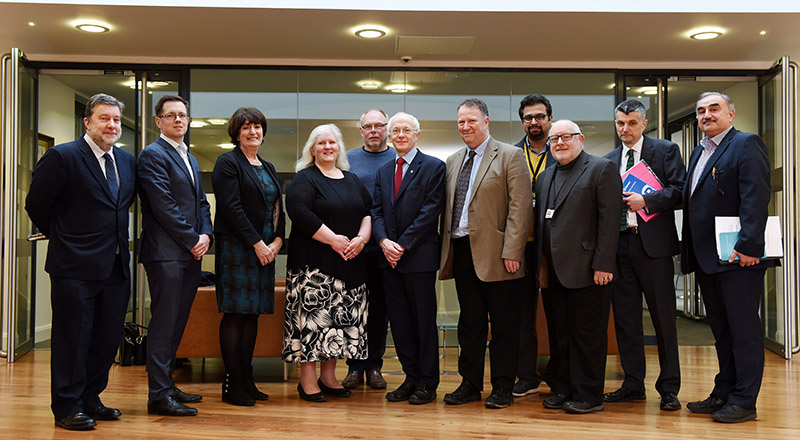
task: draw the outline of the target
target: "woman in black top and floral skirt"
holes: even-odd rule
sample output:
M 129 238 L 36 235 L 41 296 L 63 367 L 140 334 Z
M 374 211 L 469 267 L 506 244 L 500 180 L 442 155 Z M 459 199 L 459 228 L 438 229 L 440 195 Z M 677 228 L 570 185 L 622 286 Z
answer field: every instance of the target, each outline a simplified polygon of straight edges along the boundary
M 345 397 L 351 395 L 335 377 L 336 360 L 344 358 L 365 359 L 367 354 L 366 334 L 365 330 L 367 305 L 366 266 L 361 253 L 371 234 L 370 210 L 371 198 L 365 187 L 355 175 L 346 171 L 349 167 L 344 150 L 341 132 L 334 124 L 317 126 L 311 133 L 296 167 L 297 173 L 288 188 L 286 198 L 287 211 L 292 221 L 292 228 L 288 246 L 286 312 L 283 357 L 285 362 L 301 362 L 301 377 L 297 389 L 302 399 L 315 402 L 326 401 L 326 396 Z M 320 362 L 320 379 L 316 378 L 316 362 Z
M 212 180 L 217 205 L 214 231 L 216 240 L 216 285 L 218 308 L 224 314 L 220 326 L 220 345 L 227 376 L 222 391 L 222 400 L 235 405 L 252 406 L 256 400 L 267 400 L 268 395 L 258 390 L 253 379 L 252 361 L 258 329 L 259 314 L 265 313 L 272 314 L 274 309 L 275 259 L 282 245 L 285 231 L 285 219 L 281 198 L 281 188 L 274 166 L 257 155 L 267 129 L 267 121 L 263 114 L 256 108 L 240 108 L 230 118 L 227 131 L 237 148 L 218 157 L 213 171 Z

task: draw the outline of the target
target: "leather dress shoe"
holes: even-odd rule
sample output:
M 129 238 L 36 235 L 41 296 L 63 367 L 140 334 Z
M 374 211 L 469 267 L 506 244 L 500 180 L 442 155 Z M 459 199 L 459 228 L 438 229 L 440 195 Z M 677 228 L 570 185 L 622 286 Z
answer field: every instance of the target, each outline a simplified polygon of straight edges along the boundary
M 519 379 L 512 389 L 512 395 L 515 397 L 522 397 L 527 395 L 534 394 L 539 392 L 539 382 Z
M 604 407 L 602 403 L 595 405 L 587 402 L 571 401 L 565 401 L 562 405 L 563 410 L 568 413 L 579 414 L 587 414 L 592 412 L 603 411 Z
M 687 408 L 694 413 L 708 414 L 712 414 L 724 407 L 726 402 L 714 396 L 710 396 L 702 401 L 691 402 L 687 404 Z
M 615 403 L 638 400 L 645 400 L 646 396 L 645 392 L 641 390 L 640 391 L 636 391 L 629 389 L 623 387 L 611 393 L 607 393 L 603 395 L 603 402 Z
M 567 400 L 567 396 L 564 394 L 553 394 L 542 401 L 543 406 L 548 409 L 562 409 L 563 403 Z
M 466 381 L 462 381 L 458 388 L 451 393 L 445 394 L 443 401 L 448 404 L 455 405 L 459 405 L 474 401 L 481 400 L 481 393 L 476 390 Z
M 386 399 L 391 402 L 395 402 L 406 401 L 414 392 L 416 388 L 415 384 L 406 379 L 398 388 L 386 394 Z
M 416 388 L 412 394 L 408 397 L 408 401 L 410 404 L 417 405 L 426 404 L 434 401 L 437 396 L 436 392 L 436 388 L 428 384 L 420 382 L 416 386 Z
M 676 411 L 681 409 L 681 404 L 677 397 L 675 393 L 669 392 L 662 395 L 660 405 L 660 409 L 663 411 Z
M 84 413 L 96 420 L 101 420 L 105 421 L 114 420 L 118 419 L 121 415 L 121 411 L 119 409 L 106 407 L 101 403 L 98 407 L 84 408 Z
M 57 426 L 69 430 L 86 430 L 93 429 L 97 424 L 93 418 L 82 412 L 77 412 L 79 413 L 72 414 L 60 419 L 55 420 L 55 426 Z
M 297 390 L 300 397 L 304 400 L 317 403 L 326 401 L 326 397 L 322 391 L 312 394 L 308 394 L 304 391 L 301 383 L 298 383 Z
M 511 389 L 505 388 L 494 388 L 492 392 L 485 402 L 485 408 L 497 409 L 509 407 L 513 402 L 513 398 Z
M 328 386 L 323 383 L 321 379 L 318 379 L 318 385 L 323 393 L 327 396 L 347 398 L 350 397 L 351 393 L 350 390 L 343 388 L 333 388 Z
M 347 389 L 353 389 L 364 384 L 364 375 L 363 371 L 350 371 L 342 382 L 342 386 Z
M 148 401 L 148 413 L 167 416 L 193 416 L 198 413 L 197 409 L 185 405 L 179 402 L 174 396 L 170 395 L 154 401 Z
M 183 403 L 194 403 L 198 402 L 202 400 L 202 396 L 198 394 L 191 394 L 181 391 L 177 386 L 173 386 L 173 395 L 178 402 Z
M 387 384 L 381 373 L 380 369 L 371 369 L 366 372 L 366 382 L 369 387 L 373 389 L 385 389 L 387 386 Z
M 751 409 L 746 408 L 733 404 L 726 404 L 724 407 L 712 414 L 712 419 L 715 421 L 725 423 L 738 423 L 756 419 L 757 415 L 755 408 Z

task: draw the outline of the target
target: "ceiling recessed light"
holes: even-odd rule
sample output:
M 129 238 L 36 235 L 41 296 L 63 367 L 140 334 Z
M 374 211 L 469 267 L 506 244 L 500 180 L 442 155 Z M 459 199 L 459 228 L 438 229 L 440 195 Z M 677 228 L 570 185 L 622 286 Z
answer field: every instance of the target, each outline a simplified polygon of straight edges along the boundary
M 214 125 L 224 125 L 228 123 L 228 121 L 227 119 L 217 118 L 211 118 L 206 120 L 211 124 Z
M 27 22 L 27 25 L 31 27 L 33 27 L 37 24 L 34 23 L 36 22 L 31 21 Z
M 689 36 L 689 38 L 695 40 L 708 40 L 717 38 L 723 35 L 723 32 L 720 30 L 699 30 L 692 32 Z
M 397 84 L 393 84 L 385 87 L 385 89 L 393 93 L 406 93 L 409 91 L 414 89 L 415 88 L 409 85 Z
M 767 31 L 765 30 L 761 30 L 759 34 L 762 35 L 762 36 L 767 34 Z
M 190 126 L 192 128 L 202 128 L 208 125 L 206 122 L 198 120 L 194 121 L 191 121 Z
M 379 88 L 382 84 L 382 82 L 374 80 L 363 80 L 356 83 L 358 86 L 364 90 L 375 90 Z
M 105 33 L 110 31 L 110 27 L 106 24 L 94 23 L 77 23 L 74 27 L 84 32 L 93 33 Z
M 221 144 L 218 144 L 219 147 L 223 149 L 231 149 L 235 148 L 235 145 L 231 143 L 225 143 Z
M 371 39 L 381 38 L 387 34 L 387 30 L 379 26 L 370 25 L 366 25 L 355 28 L 353 32 L 357 36 L 362 38 Z
M 641 92 L 642 94 L 647 95 L 656 95 L 657 93 L 657 87 L 655 86 L 645 86 L 647 87 L 642 87 Z

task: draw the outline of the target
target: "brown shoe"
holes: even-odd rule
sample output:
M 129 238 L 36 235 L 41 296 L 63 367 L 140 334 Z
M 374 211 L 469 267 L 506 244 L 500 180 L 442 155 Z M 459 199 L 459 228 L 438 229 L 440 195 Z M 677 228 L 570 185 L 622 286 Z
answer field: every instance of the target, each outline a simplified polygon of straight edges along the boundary
M 367 382 L 368 386 L 374 389 L 385 389 L 387 386 L 387 384 L 381 373 L 379 369 L 371 369 L 366 372 Z
M 350 371 L 342 382 L 342 386 L 346 389 L 353 389 L 360 386 L 364 384 L 364 375 L 363 371 Z

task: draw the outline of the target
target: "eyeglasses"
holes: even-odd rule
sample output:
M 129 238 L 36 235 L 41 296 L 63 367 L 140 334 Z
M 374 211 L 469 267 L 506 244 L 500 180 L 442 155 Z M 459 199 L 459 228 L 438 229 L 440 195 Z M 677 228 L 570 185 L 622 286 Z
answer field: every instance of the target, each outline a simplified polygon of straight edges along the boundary
M 173 121 L 178 118 L 185 120 L 189 118 L 188 114 L 184 113 L 170 113 L 166 114 L 163 114 L 157 117 L 170 121 Z
M 558 143 L 559 139 L 559 138 L 565 142 L 568 142 L 572 140 L 574 136 L 581 135 L 581 133 L 577 132 L 579 133 L 568 133 L 559 135 L 551 136 L 548 137 L 550 144 L 554 144 Z
M 542 122 L 546 120 L 547 119 L 547 115 L 543 113 L 539 113 L 541 114 L 531 115 L 526 115 L 522 117 L 522 121 L 525 123 L 532 123 L 534 119 L 538 122 Z
M 366 131 L 377 130 L 381 129 L 387 126 L 387 123 L 377 123 L 375 124 L 369 124 L 361 125 L 361 128 Z
M 405 135 L 410 135 L 417 132 L 417 130 L 409 128 L 395 128 L 391 130 L 391 135 L 395 136 L 400 134 L 401 133 Z

